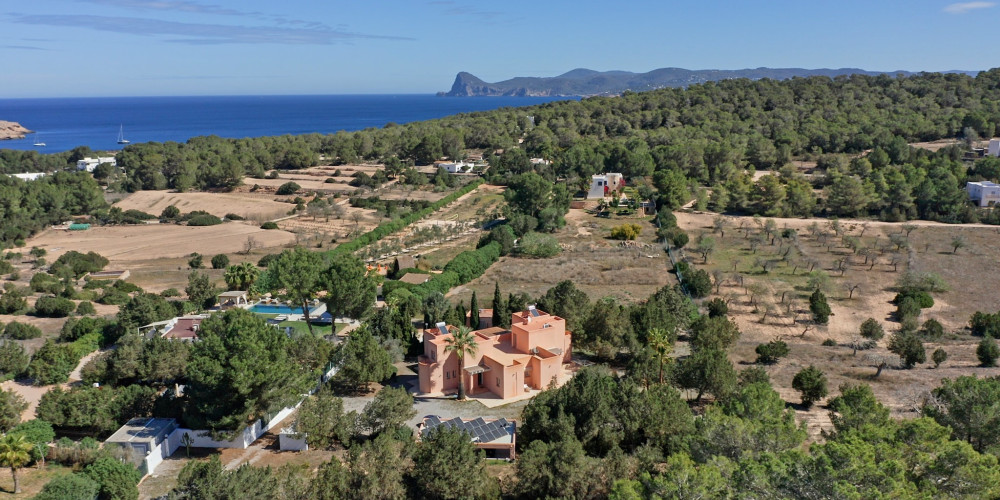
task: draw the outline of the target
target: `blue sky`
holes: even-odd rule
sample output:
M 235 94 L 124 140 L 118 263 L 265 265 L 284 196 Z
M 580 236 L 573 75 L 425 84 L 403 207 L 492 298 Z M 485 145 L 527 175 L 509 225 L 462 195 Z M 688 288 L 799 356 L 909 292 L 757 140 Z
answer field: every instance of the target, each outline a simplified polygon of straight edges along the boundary
M 159 95 L 425 93 L 448 89 L 457 71 L 468 71 L 490 82 L 517 76 L 553 76 L 578 67 L 642 72 L 657 68 L 732 69 L 755 67 L 858 67 L 871 70 L 980 70 L 997 64 L 993 53 L 1000 36 L 992 26 L 1000 15 L 1000 6 L 993 2 L 905 1 L 679 1 L 515 0 L 496 2 L 461 0 L 34 0 L 5 3 L 0 16 L 0 98 Z

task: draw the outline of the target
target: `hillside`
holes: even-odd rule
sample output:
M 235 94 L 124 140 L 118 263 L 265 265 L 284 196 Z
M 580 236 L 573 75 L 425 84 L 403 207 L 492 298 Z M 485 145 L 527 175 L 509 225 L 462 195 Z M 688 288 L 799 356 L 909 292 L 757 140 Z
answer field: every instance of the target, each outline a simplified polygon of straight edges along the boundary
M 583 96 L 619 94 L 627 90 L 642 91 L 668 87 L 683 87 L 704 82 L 740 78 L 755 80 L 766 78 L 780 80 L 796 77 L 823 76 L 831 77 L 856 74 L 873 75 L 885 74 L 910 76 L 916 73 L 901 71 L 885 72 L 864 70 L 856 68 L 824 69 L 782 68 L 765 68 L 730 70 L 691 70 L 679 68 L 662 68 L 643 73 L 636 73 L 625 71 L 608 71 L 602 72 L 580 68 L 555 77 L 518 77 L 495 83 L 486 82 L 468 72 L 462 72 L 457 75 L 450 91 L 437 94 L 445 96 Z M 952 71 L 974 76 L 978 71 Z

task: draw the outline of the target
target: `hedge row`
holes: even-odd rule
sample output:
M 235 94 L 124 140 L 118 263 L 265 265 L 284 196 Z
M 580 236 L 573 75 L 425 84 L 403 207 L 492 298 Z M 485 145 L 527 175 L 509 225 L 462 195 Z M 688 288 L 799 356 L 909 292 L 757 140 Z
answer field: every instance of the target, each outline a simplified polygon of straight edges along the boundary
M 420 210 L 378 226 L 371 231 L 362 235 L 331 250 L 330 255 L 335 256 L 347 253 L 352 253 L 393 233 L 398 231 L 419 220 L 431 214 L 475 189 L 483 183 L 483 179 L 478 179 Z
M 430 280 L 422 284 L 414 286 L 409 289 L 417 296 L 424 297 L 433 292 L 439 292 L 444 294 L 456 286 L 467 283 L 480 276 L 494 263 L 499 259 L 501 246 L 496 242 L 492 242 L 475 250 L 468 250 L 461 253 L 451 260 L 444 268 L 443 273 L 432 276 Z

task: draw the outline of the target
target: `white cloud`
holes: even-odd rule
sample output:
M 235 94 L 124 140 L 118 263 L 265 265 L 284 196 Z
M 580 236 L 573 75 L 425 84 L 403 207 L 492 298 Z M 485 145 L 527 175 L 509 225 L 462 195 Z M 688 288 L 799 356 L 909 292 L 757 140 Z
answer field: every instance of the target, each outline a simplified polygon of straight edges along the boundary
M 994 2 L 978 1 L 971 2 L 963 2 L 951 4 L 944 7 L 943 11 L 952 14 L 964 14 L 974 10 L 990 8 L 996 5 Z
M 80 28 L 145 36 L 166 36 L 165 41 L 197 45 L 216 44 L 255 44 L 326 45 L 362 39 L 413 40 L 406 37 L 374 35 L 337 30 L 322 26 L 306 28 L 208 24 L 177 22 L 143 18 L 82 15 L 37 15 L 7 14 L 11 22 L 22 24 Z

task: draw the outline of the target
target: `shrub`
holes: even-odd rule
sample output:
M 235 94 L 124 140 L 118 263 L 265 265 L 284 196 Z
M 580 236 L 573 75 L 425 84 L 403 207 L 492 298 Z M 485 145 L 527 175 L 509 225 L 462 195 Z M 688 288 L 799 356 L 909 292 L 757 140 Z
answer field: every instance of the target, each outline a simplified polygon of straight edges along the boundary
M 27 308 L 27 302 L 22 293 L 18 289 L 14 289 L 0 295 L 0 314 L 15 314 Z
M 29 283 L 29 286 L 31 290 L 38 293 L 53 294 L 59 293 L 63 289 L 63 285 L 57 277 L 41 272 L 40 272 L 33 275 Z
M 226 269 L 229 265 L 229 259 L 227 255 L 223 254 L 218 254 L 213 256 L 211 260 L 211 264 L 213 269 Z
M 39 494 L 32 498 L 36 500 L 56 500 L 89 499 L 98 498 L 98 494 L 100 490 L 100 484 L 81 474 L 72 473 L 58 476 L 46 483 Z
M 792 388 L 802 393 L 802 404 L 807 407 L 811 407 L 814 402 L 818 401 L 827 395 L 827 380 L 824 373 L 815 367 L 811 365 L 810 366 L 798 372 L 794 377 L 792 383 Z
M 24 340 L 38 338 L 42 336 L 41 330 L 35 326 L 15 321 L 11 321 L 4 329 L 4 336 L 18 340 Z
M 1000 313 L 992 314 L 984 313 L 976 311 L 970 319 L 970 327 L 974 336 L 982 336 L 989 335 L 995 338 L 1000 336 Z
M 977 357 L 982 367 L 991 367 L 996 366 L 996 361 L 1000 356 L 1000 347 L 998 347 L 997 342 L 991 336 L 985 336 L 980 342 L 976 350 Z
M 932 360 L 934 363 L 934 367 L 938 368 L 940 364 L 941 364 L 947 360 L 947 352 L 940 348 L 938 348 L 933 352 L 932 356 Z
M 934 301 L 930 294 L 926 291 L 913 289 L 907 289 L 900 292 L 893 298 L 893 303 L 898 305 L 905 299 L 909 298 L 915 301 L 915 302 L 921 309 L 933 307 Z
M 335 178 L 330 177 L 326 179 L 325 178 L 324 183 L 335 183 L 337 182 Z
M 229 220 L 236 221 L 244 220 L 246 219 L 242 216 L 235 214 L 231 213 L 227 213 L 224 218 Z
M 102 457 L 83 469 L 83 475 L 99 484 L 99 498 L 106 499 L 138 499 L 138 492 L 137 485 L 142 477 L 141 473 L 129 463 L 125 463 L 111 457 Z
M 809 298 L 809 307 L 815 321 L 820 324 L 827 324 L 832 313 L 831 309 L 828 304 L 825 295 L 817 288 Z
M 884 328 L 873 318 L 868 318 L 860 325 L 860 332 L 861 336 L 867 339 L 877 341 L 884 337 Z
M 888 347 L 889 351 L 899 356 L 903 363 L 903 367 L 908 369 L 913 367 L 916 363 L 924 363 L 926 360 L 926 352 L 923 344 L 917 336 L 911 332 L 901 331 L 897 331 L 891 338 Z
M 517 250 L 517 255 L 527 256 L 537 258 L 549 258 L 557 255 L 560 251 L 560 247 L 557 240 L 553 236 L 535 232 L 530 232 L 521 238 Z
M 688 244 L 690 240 L 688 234 L 679 228 L 672 228 L 668 234 L 669 241 L 674 247 L 679 249 L 682 248 Z
M 187 223 L 188 226 L 209 226 L 221 224 L 223 221 L 218 217 L 214 215 L 208 214 L 200 214 L 202 215 L 197 215 L 189 219 Z
M 193 253 L 190 257 L 191 257 L 188 262 L 190 269 L 199 269 L 203 267 L 203 256 L 197 253 Z
M 724 300 L 717 297 L 707 302 L 706 305 L 709 317 L 722 317 L 728 315 L 728 306 Z
M 75 310 L 76 306 L 71 300 L 60 297 L 44 296 L 37 299 L 35 306 L 35 313 L 37 316 L 58 318 L 67 316 Z
M 919 335 L 925 339 L 932 340 L 937 340 L 943 337 L 944 331 L 943 325 L 935 319 L 929 319 L 923 323 L 919 331 L 918 330 Z
M 291 195 L 296 193 L 302 188 L 297 183 L 293 182 L 287 182 L 278 187 L 276 194 L 279 195 Z
M 7 379 L 20 377 L 26 370 L 30 359 L 23 346 L 19 343 L 8 340 L 3 340 L 0 344 L 0 378 Z
M 902 299 L 897 306 L 896 317 L 901 322 L 909 318 L 915 319 L 919 316 L 921 309 L 917 301 L 911 297 L 907 297 Z
M 261 224 L 261 229 L 270 230 L 274 229 L 278 229 L 278 224 L 272 221 L 268 221 Z
M 108 265 L 108 260 L 99 254 L 92 252 L 84 254 L 74 251 L 69 251 L 58 258 L 53 264 L 50 271 L 54 274 L 59 274 L 58 271 L 63 268 L 68 268 L 77 279 L 90 272 L 96 272 L 101 270 Z
M 641 233 L 642 228 L 638 225 L 633 223 L 629 223 L 611 228 L 611 236 L 613 239 L 624 240 L 635 240 Z
M 104 318 L 94 317 L 83 317 L 81 318 L 74 318 L 67 321 L 60 330 L 59 340 L 63 342 L 71 342 L 90 334 L 96 334 L 102 336 L 109 336 L 113 333 L 110 331 L 116 327 L 115 323 Z
M 157 219 L 158 218 L 154 215 L 134 209 L 130 209 L 122 212 L 121 224 L 141 224 L 149 220 Z
M 33 379 L 36 385 L 48 385 L 66 382 L 70 373 L 74 370 L 79 360 L 71 344 L 57 344 L 48 339 L 34 355 L 29 364 L 27 372 L 29 377 Z
M 823 346 L 836 346 L 837 344 L 838 343 L 834 340 L 829 338 L 824 340 L 821 344 Z
M 171 205 L 163 209 L 160 216 L 161 219 L 175 219 L 180 216 L 180 211 L 175 205 Z
M 178 297 L 181 295 L 177 288 L 168 288 L 159 293 L 161 297 L 163 297 L 167 298 L 174 297 Z
M 788 345 L 784 342 L 779 340 L 774 340 L 765 344 L 759 344 L 755 350 L 758 356 L 756 362 L 760 364 L 775 364 L 783 357 L 787 356 L 789 353 Z
M 693 298 L 702 298 L 707 296 L 711 293 L 712 285 L 711 279 L 708 273 L 701 269 L 697 269 L 692 272 L 684 274 L 684 282 Z
M 16 270 L 9 261 L 5 260 L 0 260 L 0 274 L 8 274 L 12 273 Z

